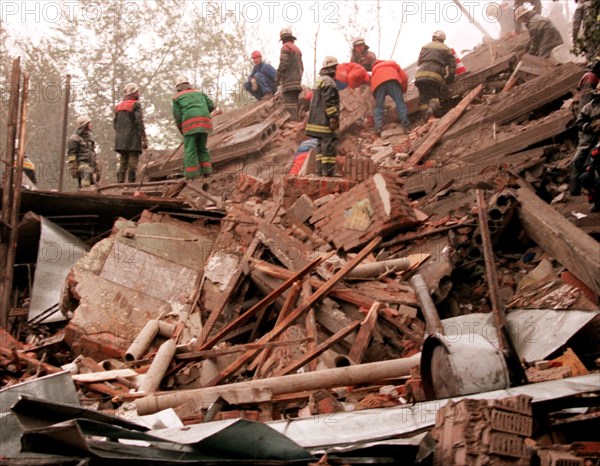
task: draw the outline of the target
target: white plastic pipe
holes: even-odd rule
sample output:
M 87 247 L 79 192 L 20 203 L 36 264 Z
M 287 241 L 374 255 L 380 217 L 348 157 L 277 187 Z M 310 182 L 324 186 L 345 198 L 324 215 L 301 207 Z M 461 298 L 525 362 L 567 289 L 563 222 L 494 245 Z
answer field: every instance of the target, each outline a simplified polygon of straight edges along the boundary
M 167 371 L 176 351 L 176 343 L 174 339 L 170 339 L 161 345 L 153 361 L 140 386 L 139 391 L 146 393 L 152 393 L 157 391 L 163 378 Z
M 159 331 L 159 323 L 157 319 L 153 319 L 148 321 L 139 334 L 126 351 L 124 357 L 126 361 L 134 361 L 140 359 L 145 353 Z

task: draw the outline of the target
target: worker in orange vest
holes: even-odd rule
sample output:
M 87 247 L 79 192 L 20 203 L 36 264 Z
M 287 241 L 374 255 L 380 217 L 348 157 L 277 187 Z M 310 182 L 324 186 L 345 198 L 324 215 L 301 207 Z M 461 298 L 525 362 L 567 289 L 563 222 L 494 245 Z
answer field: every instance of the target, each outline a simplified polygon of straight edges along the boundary
M 408 110 L 403 98 L 404 93 L 407 91 L 408 77 L 398 64 L 394 61 L 385 61 L 379 60 L 374 64 L 370 83 L 372 92 L 375 98 L 374 119 L 375 130 L 376 134 L 381 135 L 383 123 L 385 107 L 385 100 L 388 95 L 394 100 L 398 119 L 406 131 L 410 131 L 410 122 L 408 118 Z

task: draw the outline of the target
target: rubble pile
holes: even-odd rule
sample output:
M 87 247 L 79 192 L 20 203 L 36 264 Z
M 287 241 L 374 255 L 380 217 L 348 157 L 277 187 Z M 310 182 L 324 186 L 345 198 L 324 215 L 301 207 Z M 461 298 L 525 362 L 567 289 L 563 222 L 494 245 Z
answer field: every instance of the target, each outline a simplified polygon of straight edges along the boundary
M 372 98 L 368 89 L 342 90 L 341 139 L 335 177 L 315 177 L 315 150 L 309 151 L 299 174 L 290 174 L 295 150 L 304 138 L 302 123 L 290 123 L 278 97 L 218 117 L 209 144 L 217 172 L 205 181 L 180 181 L 182 148 L 153 154 L 143 168 L 147 181 L 134 186 L 107 186 L 93 197 L 141 199 L 136 215 L 117 216 L 110 230 L 88 241 L 90 251 L 62 270 L 65 287 L 55 311 L 61 315 L 58 323 L 27 317 L 23 299 L 10 313 L 15 337 L 5 330 L 0 334 L 1 392 L 11 400 L 24 389 L 19 409 L 3 407 L 2 415 L 18 417 L 24 428 L 13 435 L 31 452 L 51 453 L 53 440 L 85 457 L 106 459 L 112 443 L 119 445 L 113 458 L 132 460 L 148 454 L 109 440 L 135 439 L 157 446 L 157 458 L 174 462 L 262 458 L 281 461 L 378 464 L 404 458 L 407 464 L 599 464 L 598 436 L 600 269 L 600 214 L 589 213 L 585 199 L 565 195 L 574 136 L 572 104 L 583 67 L 523 55 L 523 35 L 481 46 L 462 60 L 469 71 L 449 87 L 450 110 L 441 118 L 422 122 L 407 134 L 389 115 L 380 138 L 372 131 Z M 38 424 L 27 424 L 38 398 L 44 398 L 51 413 L 74 400 L 92 408 L 83 414 L 39 415 Z M 67 376 L 78 392 L 44 395 L 51 384 L 64 383 Z M 416 119 L 417 99 L 413 88 L 406 97 L 411 116 Z M 59 433 L 66 428 L 78 433 L 77 443 Z M 261 436 L 268 439 L 264 452 L 255 444 Z M 17 277 L 17 284 L 27 283 L 27 274 Z

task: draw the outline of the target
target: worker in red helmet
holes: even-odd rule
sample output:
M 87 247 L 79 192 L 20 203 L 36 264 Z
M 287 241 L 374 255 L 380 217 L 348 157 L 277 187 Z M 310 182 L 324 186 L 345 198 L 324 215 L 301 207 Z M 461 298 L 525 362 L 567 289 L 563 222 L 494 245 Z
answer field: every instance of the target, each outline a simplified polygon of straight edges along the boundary
M 261 52 L 257 51 L 253 51 L 251 55 L 254 65 L 251 73 L 244 85 L 244 87 L 252 96 L 258 100 L 272 96 L 277 91 L 277 85 L 275 81 L 276 71 L 274 67 L 267 63 L 263 62 L 263 58 Z

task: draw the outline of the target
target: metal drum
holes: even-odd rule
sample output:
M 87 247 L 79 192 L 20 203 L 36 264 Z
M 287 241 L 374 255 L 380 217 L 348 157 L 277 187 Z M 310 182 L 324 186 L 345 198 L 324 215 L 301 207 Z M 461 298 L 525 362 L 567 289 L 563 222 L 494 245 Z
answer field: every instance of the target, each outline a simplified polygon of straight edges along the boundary
M 423 381 L 423 388 L 428 399 L 438 399 L 484 392 L 499 389 L 508 388 L 510 384 L 509 373 L 504 356 L 501 351 L 481 335 L 471 333 L 460 336 L 449 337 L 438 334 L 428 336 L 424 342 L 421 359 L 421 373 Z

